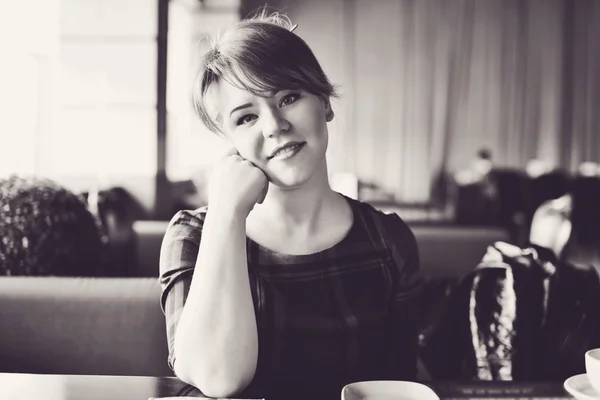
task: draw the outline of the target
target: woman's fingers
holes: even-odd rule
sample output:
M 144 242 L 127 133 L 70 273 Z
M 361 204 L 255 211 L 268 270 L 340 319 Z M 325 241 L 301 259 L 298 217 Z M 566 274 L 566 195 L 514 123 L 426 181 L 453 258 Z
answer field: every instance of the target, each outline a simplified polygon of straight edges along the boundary
M 225 158 L 236 155 L 239 156 L 239 154 L 238 150 L 234 147 L 233 146 L 229 148 L 224 152 L 223 158 Z

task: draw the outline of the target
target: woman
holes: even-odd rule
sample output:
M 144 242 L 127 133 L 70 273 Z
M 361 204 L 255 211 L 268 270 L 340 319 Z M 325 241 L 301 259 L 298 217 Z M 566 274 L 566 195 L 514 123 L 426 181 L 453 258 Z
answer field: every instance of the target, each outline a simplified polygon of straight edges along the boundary
M 417 308 L 415 304 L 420 286 L 417 246 L 412 232 L 397 215 L 386 215 L 365 204 L 336 193 L 329 186 L 326 159 L 328 138 L 327 123 L 335 117 L 329 100 L 336 93 L 307 44 L 293 33 L 288 19 L 277 15 L 263 15 L 242 22 L 224 35 L 202 59 L 195 94 L 196 109 L 203 122 L 232 145 L 232 151 L 216 165 L 209 186 L 209 206 L 192 211 L 181 211 L 172 218 L 161 249 L 162 306 L 166 316 L 171 365 L 177 376 L 212 397 L 339 398 L 342 387 L 349 382 L 376 379 L 414 379 L 416 374 Z

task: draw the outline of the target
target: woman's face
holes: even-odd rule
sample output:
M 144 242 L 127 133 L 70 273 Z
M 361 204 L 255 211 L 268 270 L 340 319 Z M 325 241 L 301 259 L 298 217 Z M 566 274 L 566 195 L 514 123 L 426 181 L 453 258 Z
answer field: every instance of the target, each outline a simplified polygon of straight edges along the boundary
M 324 164 L 328 141 L 327 122 L 331 121 L 333 116 L 328 99 L 314 95 L 303 90 L 283 90 L 270 93 L 266 97 L 257 96 L 247 91 L 235 87 L 227 82 L 222 81 L 217 84 L 215 92 L 217 99 L 218 111 L 221 116 L 221 126 L 226 137 L 238 151 L 243 158 L 251 162 L 265 173 L 271 183 L 283 188 L 291 188 L 300 186 L 309 180 L 318 169 Z

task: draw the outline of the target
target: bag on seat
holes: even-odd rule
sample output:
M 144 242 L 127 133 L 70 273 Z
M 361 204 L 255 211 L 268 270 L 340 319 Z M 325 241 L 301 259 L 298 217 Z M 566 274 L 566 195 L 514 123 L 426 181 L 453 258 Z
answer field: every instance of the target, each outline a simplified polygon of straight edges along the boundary
M 465 276 L 446 304 L 441 318 L 421 341 L 421 358 L 433 379 L 485 380 L 560 380 L 585 371 L 584 354 L 586 350 L 600 346 L 600 282 L 594 269 L 582 270 L 555 260 L 551 252 L 546 249 L 534 246 L 523 249 L 503 242 L 498 242 L 489 248 L 481 263 Z

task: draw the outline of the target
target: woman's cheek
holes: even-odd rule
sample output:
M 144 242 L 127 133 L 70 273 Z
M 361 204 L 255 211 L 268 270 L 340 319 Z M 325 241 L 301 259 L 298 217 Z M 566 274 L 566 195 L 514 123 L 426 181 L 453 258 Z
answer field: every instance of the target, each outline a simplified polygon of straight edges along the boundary
M 255 164 L 261 160 L 259 160 L 260 150 L 261 150 L 258 145 L 251 140 L 245 139 L 247 140 L 239 140 L 234 143 L 234 147 L 236 147 L 241 157 Z

